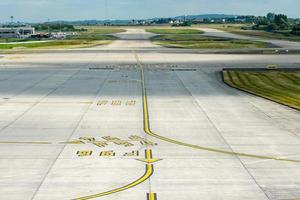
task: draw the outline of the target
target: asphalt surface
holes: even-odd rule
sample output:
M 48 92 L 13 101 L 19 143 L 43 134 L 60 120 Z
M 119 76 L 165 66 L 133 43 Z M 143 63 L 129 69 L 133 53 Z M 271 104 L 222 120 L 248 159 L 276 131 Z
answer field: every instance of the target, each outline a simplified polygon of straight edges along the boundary
M 232 55 L 138 52 L 150 46 L 142 32 L 131 30 L 131 37 L 136 32 L 138 36 L 114 45 L 132 48 L 132 52 L 121 53 L 117 51 L 108 53 L 82 52 L 6 55 L 0 61 L 0 191 L 1 199 L 9 200 L 96 199 L 113 200 L 117 199 L 132 200 L 148 199 L 152 200 L 247 199 L 296 199 L 300 197 L 300 116 L 298 111 L 233 89 L 223 84 L 220 75 L 220 70 L 225 67 L 264 68 L 269 64 L 277 64 L 281 67 L 299 67 L 300 59 L 298 55 Z

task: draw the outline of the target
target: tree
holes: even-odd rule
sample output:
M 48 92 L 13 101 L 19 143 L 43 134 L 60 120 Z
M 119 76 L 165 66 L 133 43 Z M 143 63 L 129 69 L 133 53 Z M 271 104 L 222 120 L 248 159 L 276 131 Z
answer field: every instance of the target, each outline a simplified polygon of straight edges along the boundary
M 258 26 L 263 25 L 268 25 L 269 23 L 269 22 L 266 17 L 258 17 L 257 20 L 257 24 Z
M 45 31 L 52 30 L 50 31 L 56 32 L 62 30 L 66 32 L 71 31 L 77 31 L 77 29 L 72 25 L 66 24 L 62 24 L 54 23 L 56 24 L 49 23 L 45 23 L 43 24 L 38 24 L 34 25 L 34 26 L 37 32 L 38 31 Z
M 276 25 L 278 24 L 272 23 L 267 26 L 267 31 L 272 31 L 277 30 L 280 28 Z
M 273 22 L 274 22 L 275 18 L 275 13 L 268 13 L 267 16 L 268 21 Z
M 292 34 L 300 35 L 300 25 L 296 25 L 293 27 Z
M 282 14 L 277 14 L 279 15 L 275 15 L 274 21 L 277 26 L 281 29 L 285 30 L 289 28 L 288 18 L 287 16 Z

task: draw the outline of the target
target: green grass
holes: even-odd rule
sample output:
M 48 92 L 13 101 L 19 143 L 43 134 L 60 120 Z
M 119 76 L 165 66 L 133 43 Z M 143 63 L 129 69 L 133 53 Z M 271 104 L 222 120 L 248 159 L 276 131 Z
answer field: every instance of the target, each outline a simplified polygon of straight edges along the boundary
M 265 48 L 269 45 L 267 43 L 261 42 L 242 40 L 231 39 L 212 37 L 205 36 L 199 35 L 183 35 L 177 34 L 179 35 L 161 35 L 152 37 L 151 40 L 156 44 L 166 47 L 177 48 L 200 49 L 228 49 L 249 48 Z
M 112 41 L 110 40 L 95 40 L 75 39 L 69 39 L 67 40 L 56 40 L 38 43 L 34 43 L 14 44 L 0 44 L 0 49 L 4 50 L 17 49 L 23 49 L 44 48 L 42 49 L 49 48 L 84 48 L 96 46 L 101 45 L 108 44 Z
M 4 43 L 15 42 L 20 42 L 31 41 L 35 41 L 38 39 L 32 39 L 28 38 L 24 39 L 20 38 L 0 38 L 0 43 Z
M 298 71 L 293 72 L 271 71 L 260 72 L 246 71 L 223 71 L 223 76 L 225 83 L 231 86 L 242 90 L 268 99 L 291 107 L 300 110 L 300 72 Z
M 17 49 L 15 48 L 19 49 L 46 48 L 85 48 L 90 47 L 107 44 L 117 39 L 115 36 L 109 35 L 94 34 L 90 33 L 91 34 L 83 34 L 72 36 L 68 36 L 67 39 L 63 40 L 57 40 L 42 42 L 32 43 L 12 44 L 6 43 L 8 44 L 0 44 L 0 49 L 4 50 Z M 11 38 L 13 39 L 9 39 L 3 40 L 6 42 L 19 42 L 34 41 L 36 40 L 25 39 Z
M 260 37 L 262 38 L 271 39 L 275 39 L 284 40 L 300 42 L 300 36 L 297 36 L 289 33 L 281 32 L 275 33 L 263 31 L 247 30 L 234 30 L 229 32 L 233 33 L 248 36 Z
M 203 34 L 203 31 L 192 29 L 184 29 L 175 28 L 171 29 L 146 29 L 147 32 L 158 34 Z
M 7 43 L 9 44 L 0 44 L 0 49 L 4 50 L 19 49 L 31 49 L 36 48 L 36 49 L 67 48 L 85 48 L 90 47 L 107 44 L 117 39 L 115 36 L 109 35 L 115 33 L 124 32 L 125 30 L 117 28 L 111 28 L 100 26 L 86 26 L 82 27 L 75 27 L 78 28 L 83 28 L 88 30 L 83 32 L 78 32 L 79 35 L 72 36 L 68 36 L 66 40 L 56 40 L 44 42 L 34 43 L 12 44 L 8 42 L 18 42 L 35 41 L 39 41 L 36 39 L 20 39 L 16 38 L 6 39 L 1 38 L 0 43 Z
M 300 36 L 294 35 L 289 33 L 289 31 L 275 32 L 271 32 L 255 30 L 243 30 L 240 28 L 245 27 L 249 27 L 253 25 L 249 24 L 204 24 L 202 25 L 196 25 L 195 27 L 204 27 L 217 29 L 225 31 L 231 33 L 247 36 L 262 37 L 260 38 L 271 39 L 277 39 L 282 40 L 295 41 L 300 42 Z

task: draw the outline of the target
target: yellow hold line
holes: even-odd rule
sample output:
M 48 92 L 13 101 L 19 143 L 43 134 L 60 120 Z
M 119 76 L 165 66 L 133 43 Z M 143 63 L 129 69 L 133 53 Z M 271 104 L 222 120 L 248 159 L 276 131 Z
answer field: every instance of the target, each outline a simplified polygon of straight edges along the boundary
M 77 198 L 72 200 L 87 200 L 101 197 L 109 195 L 120 192 L 126 190 L 127 190 L 136 186 L 142 183 L 151 177 L 154 171 L 153 165 L 151 164 L 146 164 L 146 170 L 144 175 L 138 179 L 131 183 L 127 185 L 116 189 L 101 193 L 88 196 Z M 151 157 L 148 157 L 150 155 L 151 156 L 151 150 L 147 149 L 146 154 L 146 159 L 151 159 Z M 149 153 L 150 151 L 150 154 Z
M 141 73 L 141 85 L 142 89 L 143 109 L 143 116 L 144 130 L 147 135 L 154 137 L 160 140 L 178 145 L 187 147 L 195 149 L 207 151 L 211 152 L 224 154 L 234 156 L 238 156 L 251 158 L 266 159 L 280 161 L 282 161 L 300 163 L 300 160 L 287 159 L 283 158 L 276 158 L 278 157 L 260 155 L 243 153 L 236 152 L 213 148 L 200 146 L 187 143 L 164 137 L 153 132 L 150 127 L 149 115 L 148 102 L 145 84 L 144 68 L 140 61 L 140 60 L 137 54 L 135 52 L 135 57 L 138 65 L 139 65 Z

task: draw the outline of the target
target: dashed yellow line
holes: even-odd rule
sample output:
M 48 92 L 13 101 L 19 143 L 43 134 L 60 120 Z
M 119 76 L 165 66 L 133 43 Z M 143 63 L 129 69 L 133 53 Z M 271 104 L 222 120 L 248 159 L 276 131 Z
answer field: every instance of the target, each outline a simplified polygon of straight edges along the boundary
M 134 187 L 142 183 L 151 177 L 154 171 L 154 169 L 153 164 L 149 163 L 147 164 L 146 165 L 146 170 L 144 175 L 138 179 L 131 183 L 127 185 L 116 189 L 101 193 L 88 196 L 77 198 L 73 200 L 87 200 L 101 197 L 109 195 L 123 191 Z M 151 150 L 147 149 L 145 154 L 145 158 L 148 160 L 150 160 L 152 159 L 152 155 Z
M 163 141 L 182 146 L 195 149 L 207 151 L 211 152 L 224 154 L 234 156 L 239 156 L 252 158 L 265 159 L 291 162 L 300 163 L 300 160 L 287 159 L 270 156 L 251 154 L 236 152 L 213 148 L 200 146 L 187 143 L 168 138 L 157 134 L 151 130 L 150 126 L 149 115 L 148 103 L 146 87 L 145 84 L 144 67 L 140 61 L 140 60 L 137 54 L 135 52 L 135 56 L 138 66 L 139 64 L 140 69 L 141 79 L 142 95 L 143 103 L 143 116 L 144 130 L 147 135 L 151 136 Z

